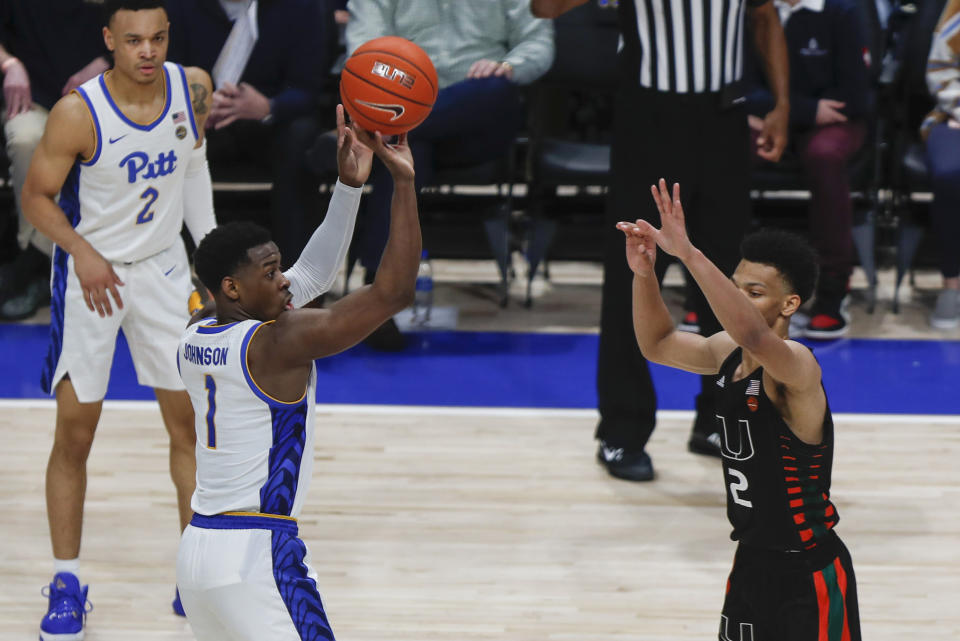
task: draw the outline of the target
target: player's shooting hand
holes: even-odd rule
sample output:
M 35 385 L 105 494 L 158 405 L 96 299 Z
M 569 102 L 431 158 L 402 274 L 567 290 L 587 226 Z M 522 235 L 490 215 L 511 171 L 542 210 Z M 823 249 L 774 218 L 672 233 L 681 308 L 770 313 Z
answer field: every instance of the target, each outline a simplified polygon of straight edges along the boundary
M 621 222 L 617 224 L 617 228 L 624 232 L 626 239 L 626 256 L 628 264 L 633 272 L 642 277 L 648 277 L 654 274 L 654 267 L 656 259 L 656 242 L 650 231 L 650 224 L 638 219 L 635 223 Z
M 389 144 L 385 142 L 380 132 L 373 133 L 357 129 L 355 132 L 360 140 L 366 145 L 370 147 L 386 166 L 390 172 L 395 183 L 414 180 L 415 174 L 413 157 L 408 142 L 406 133 L 399 135 L 396 142 Z
M 9 63 L 4 75 L 3 86 L 4 101 L 6 105 L 6 116 L 7 120 L 32 109 L 32 97 L 30 81 L 28 73 L 22 62 L 18 60 Z
M 674 182 L 672 198 L 665 181 L 662 177 L 657 185 L 651 186 L 651 191 L 661 217 L 661 226 L 659 230 L 646 223 L 648 231 L 662 250 L 684 261 L 692 254 L 694 248 L 687 235 L 685 224 L 685 219 L 680 198 L 680 185 Z
M 372 147 L 359 140 L 357 132 L 359 128 L 354 124 L 347 125 L 343 105 L 338 103 L 336 110 L 336 118 L 338 135 L 337 154 L 338 173 L 340 181 L 347 185 L 354 187 L 362 187 L 368 178 L 372 167 L 373 153 Z
M 757 155 L 770 162 L 778 162 L 786 146 L 789 120 L 789 108 L 776 107 L 767 114 L 763 121 L 763 127 L 757 140 Z
M 117 287 L 125 285 L 115 273 L 111 264 L 91 246 L 77 251 L 73 254 L 74 268 L 81 286 L 85 303 L 90 310 L 98 313 L 100 317 L 112 315 L 113 311 L 108 294 L 108 290 L 116 303 L 118 310 L 123 308 L 123 303 Z

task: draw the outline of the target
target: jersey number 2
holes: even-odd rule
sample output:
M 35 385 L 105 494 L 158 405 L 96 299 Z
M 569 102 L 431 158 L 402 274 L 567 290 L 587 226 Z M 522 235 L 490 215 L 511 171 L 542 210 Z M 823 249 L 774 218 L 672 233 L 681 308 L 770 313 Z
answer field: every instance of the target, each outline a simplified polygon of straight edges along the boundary
M 731 482 L 729 486 L 732 498 L 735 503 L 752 509 L 752 502 L 741 497 L 737 492 L 745 492 L 748 488 L 748 481 L 745 475 L 741 472 L 733 468 L 728 468 L 728 474 L 736 479 L 736 482 Z
M 140 200 L 146 200 L 146 202 L 141 210 L 138 214 L 136 220 L 136 224 L 143 224 L 151 221 L 154 217 L 154 212 L 150 209 L 159 196 L 158 191 L 153 187 L 148 187 L 140 196 Z
M 205 387 L 207 391 L 208 409 L 206 414 L 207 432 L 207 447 L 210 449 L 216 449 L 216 430 L 215 423 L 216 401 L 215 397 L 216 393 L 216 385 L 212 375 L 205 375 Z

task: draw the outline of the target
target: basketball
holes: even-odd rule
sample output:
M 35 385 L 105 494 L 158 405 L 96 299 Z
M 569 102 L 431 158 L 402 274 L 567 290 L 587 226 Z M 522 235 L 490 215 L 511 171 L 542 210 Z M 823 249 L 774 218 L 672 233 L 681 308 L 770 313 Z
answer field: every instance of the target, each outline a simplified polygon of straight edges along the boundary
M 340 91 L 342 102 L 351 119 L 364 129 L 381 132 L 384 136 L 405 133 L 417 126 L 429 115 L 438 93 L 437 73 L 430 58 L 418 45 L 404 38 L 393 36 L 384 36 L 366 42 L 349 57 L 341 74 Z

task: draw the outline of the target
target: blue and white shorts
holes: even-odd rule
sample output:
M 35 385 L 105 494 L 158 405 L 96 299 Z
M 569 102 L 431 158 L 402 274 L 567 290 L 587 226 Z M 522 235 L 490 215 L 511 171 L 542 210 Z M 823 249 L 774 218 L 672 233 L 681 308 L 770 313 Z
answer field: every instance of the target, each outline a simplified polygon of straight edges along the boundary
M 176 357 L 180 338 L 189 320 L 188 301 L 193 288 L 188 261 L 183 243 L 179 241 L 162 252 L 132 264 L 113 264 L 114 270 L 124 285 L 117 288 L 125 307 L 119 310 L 112 295 L 108 292 L 113 314 L 102 318 L 86 306 L 72 257 L 59 248 L 55 248 L 51 290 L 51 341 L 42 376 L 43 391 L 53 394 L 59 381 L 68 374 L 80 402 L 95 402 L 103 399 L 107 390 L 118 332 L 122 328 L 128 343 L 139 383 L 149 387 L 173 390 L 185 389 L 177 368 Z
M 295 519 L 257 514 L 230 513 L 211 516 L 194 515 L 182 536 L 177 561 L 177 582 L 182 604 L 197 641 L 264 641 L 299 641 L 334 640 L 317 587 L 317 575 L 309 564 L 309 554 L 304 543 L 297 537 L 298 529 Z

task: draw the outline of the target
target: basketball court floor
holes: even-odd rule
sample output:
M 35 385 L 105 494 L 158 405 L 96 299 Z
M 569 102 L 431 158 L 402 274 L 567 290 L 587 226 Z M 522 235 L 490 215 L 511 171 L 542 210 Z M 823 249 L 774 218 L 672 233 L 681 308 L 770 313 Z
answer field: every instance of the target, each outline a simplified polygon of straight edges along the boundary
M 437 329 L 411 334 L 411 348 L 401 356 L 374 353 L 362 346 L 321 364 L 314 479 L 300 523 L 336 637 L 364 641 L 706 640 L 716 638 L 723 593 L 732 555 L 719 462 L 686 452 L 695 379 L 655 369 L 663 412 L 649 447 L 658 474 L 654 483 L 636 484 L 611 479 L 594 461 L 595 345 L 599 298 L 599 267 L 587 264 L 555 264 L 550 285 L 538 281 L 533 309 L 522 308 L 520 289 L 506 311 L 495 306 L 493 268 L 485 263 L 440 261 L 437 270 Z M 889 313 L 889 274 L 883 274 L 879 309 L 870 317 L 855 299 L 851 338 L 812 345 L 824 366 L 837 427 L 832 497 L 842 517 L 837 530 L 851 550 L 857 573 L 864 640 L 960 639 L 960 468 L 960 331 L 936 334 L 925 329 L 924 313 L 935 281 L 923 274 L 897 317 Z M 80 580 L 91 585 L 88 641 L 192 640 L 188 622 L 170 613 L 178 532 L 172 485 L 167 474 L 166 438 L 156 405 L 131 380 L 129 357 L 119 350 L 109 397 L 90 460 Z M 41 397 L 37 381 L 46 328 L 28 323 L 0 326 L 0 611 L 0 639 L 34 639 L 46 603 L 39 590 L 50 579 L 51 561 L 42 488 L 55 417 L 52 402 Z M 666 291 L 674 309 L 681 293 L 674 276 Z

